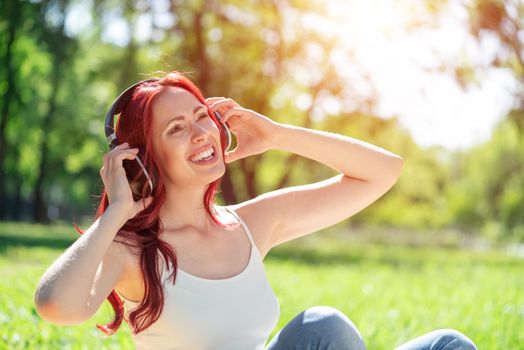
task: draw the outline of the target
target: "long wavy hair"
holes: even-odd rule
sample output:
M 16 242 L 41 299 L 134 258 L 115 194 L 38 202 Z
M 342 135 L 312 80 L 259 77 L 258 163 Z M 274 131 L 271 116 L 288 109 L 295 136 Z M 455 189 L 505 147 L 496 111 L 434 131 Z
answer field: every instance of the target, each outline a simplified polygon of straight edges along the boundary
M 161 315 L 164 303 L 164 294 L 157 254 L 161 253 L 167 266 L 171 263 L 174 272 L 169 276 L 174 284 L 176 280 L 177 256 L 168 243 L 162 241 L 158 235 L 164 230 L 158 214 L 165 200 L 164 176 L 160 170 L 159 161 L 153 149 L 152 136 L 153 113 L 152 108 L 156 96 L 169 87 L 177 87 L 182 88 L 193 94 L 202 104 L 206 105 L 208 114 L 219 128 L 222 154 L 224 157 L 226 138 L 223 128 L 209 108 L 200 89 L 182 72 L 173 71 L 152 82 L 145 82 L 138 86 L 120 115 L 115 128 L 116 136 L 120 143 L 128 142 L 131 148 L 139 147 L 138 155 L 148 170 L 155 186 L 153 193 L 149 194 L 150 189 L 146 179 L 141 173 L 141 169 L 135 160 L 124 160 L 123 165 L 132 188 L 134 200 L 137 201 L 149 195 L 153 195 L 153 201 L 147 208 L 125 223 L 116 235 L 114 240 L 125 245 L 129 252 L 140 257 L 140 268 L 144 282 L 144 297 L 135 310 L 125 320 L 131 327 L 133 333 L 138 334 L 155 322 Z M 107 298 L 115 312 L 114 320 L 106 325 L 96 325 L 105 335 L 112 335 L 118 330 L 124 318 L 123 302 L 114 289 Z M 229 230 L 238 227 L 239 223 L 225 224 L 219 221 L 211 207 L 215 204 L 215 196 L 222 179 L 222 177 L 207 185 L 203 199 L 203 203 L 208 214 L 218 226 Z M 101 195 L 100 203 L 93 219 L 94 222 L 105 212 L 109 203 L 107 193 L 104 187 Z M 80 235 L 85 231 L 73 224 Z

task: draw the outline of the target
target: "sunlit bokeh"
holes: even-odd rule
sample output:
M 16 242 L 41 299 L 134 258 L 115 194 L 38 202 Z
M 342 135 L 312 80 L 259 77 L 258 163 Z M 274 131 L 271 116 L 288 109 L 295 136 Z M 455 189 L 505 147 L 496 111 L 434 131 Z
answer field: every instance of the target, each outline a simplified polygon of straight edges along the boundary
M 336 0 L 327 2 L 323 13 L 313 12 L 306 15 L 289 10 L 284 17 L 286 29 L 291 33 L 301 30 L 315 31 L 324 37 L 332 45 L 329 61 L 358 93 L 363 95 L 370 94 L 370 84 L 376 89 L 378 96 L 374 112 L 385 119 L 397 114 L 401 123 L 409 129 L 414 139 L 422 146 L 440 145 L 450 150 L 466 149 L 489 139 L 494 128 L 513 106 L 517 85 L 513 73 L 504 69 L 490 67 L 490 62 L 501 48 L 495 36 L 486 34 L 479 44 L 468 32 L 468 14 L 463 2 L 454 0 L 444 3 L 436 16 L 428 15 L 423 2 L 415 0 L 383 0 L 355 1 Z M 462 64 L 470 64 L 483 70 L 475 81 L 462 88 L 457 82 L 452 69 Z M 322 50 L 313 46 L 308 52 L 313 58 L 322 54 Z M 339 109 L 329 109 L 329 101 L 325 106 L 319 101 L 326 113 L 336 113 Z M 349 110 L 354 106 L 348 101 L 337 101 L 336 106 L 347 105 Z M 297 67 L 299 74 L 319 74 L 310 70 L 304 71 Z M 299 102 L 298 106 L 304 109 L 310 108 L 307 102 Z M 346 99 L 357 97 L 348 92 Z
M 308 205 L 293 213 L 262 221 L 266 212 L 254 211 L 244 217 L 259 241 L 275 242 L 287 225 L 277 222 L 286 219 L 303 227 L 312 225 L 313 213 L 324 227 L 314 232 L 299 232 L 302 236 L 271 247 L 262 264 L 281 307 L 278 323 L 267 339 L 272 339 L 297 313 L 313 305 L 330 305 L 340 310 L 356 324 L 369 349 L 389 349 L 437 328 L 455 328 L 473 339 L 479 349 L 523 349 L 524 266 L 524 0 L 196 0 L 2 0 L 0 6 L 0 272 L 0 349 L 133 349 L 129 325 L 123 322 L 115 335 L 107 337 L 94 326 L 109 324 L 115 315 L 107 300 L 88 321 L 73 327 L 50 323 L 35 309 L 35 290 L 45 271 L 67 252 L 74 252 L 55 272 L 74 267 L 95 272 L 93 256 L 101 257 L 100 251 L 88 255 L 89 260 L 76 259 L 91 246 L 77 245 L 79 236 L 72 224 L 91 230 L 90 242 L 100 239 L 95 216 L 106 186 L 100 172 L 109 149 L 103 121 L 113 100 L 131 84 L 175 70 L 186 73 L 206 97 L 225 97 L 276 122 L 267 133 L 248 133 L 242 125 L 233 132 L 233 148 L 254 136 L 269 150 L 239 158 L 227 165 L 214 200 L 220 205 L 259 203 Z M 218 271 L 225 259 L 217 241 L 206 241 L 207 232 L 199 232 L 198 239 L 188 238 L 182 249 L 174 239 L 175 251 Z M 73 273 L 82 279 L 76 283 L 66 280 L 63 286 L 84 285 L 67 294 L 88 296 L 101 289 L 86 285 L 85 273 Z M 285 148 L 274 135 L 297 129 L 284 126 L 302 127 L 300 138 L 287 135 Z M 315 198 L 306 203 L 294 195 L 299 192 Z M 173 210 L 171 218 L 189 217 Z M 151 234 L 147 227 L 138 231 L 142 235 Z

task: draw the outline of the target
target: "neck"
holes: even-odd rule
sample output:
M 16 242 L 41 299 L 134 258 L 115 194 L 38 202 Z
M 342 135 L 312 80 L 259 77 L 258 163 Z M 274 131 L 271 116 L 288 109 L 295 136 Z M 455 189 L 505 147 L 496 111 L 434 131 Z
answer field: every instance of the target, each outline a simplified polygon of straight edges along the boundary
M 184 187 L 166 187 L 166 197 L 158 216 L 162 222 L 165 231 L 173 231 L 188 228 L 192 228 L 200 232 L 209 232 L 211 228 L 215 225 L 205 208 L 203 200 L 205 191 L 207 186 L 189 186 L 185 185 Z

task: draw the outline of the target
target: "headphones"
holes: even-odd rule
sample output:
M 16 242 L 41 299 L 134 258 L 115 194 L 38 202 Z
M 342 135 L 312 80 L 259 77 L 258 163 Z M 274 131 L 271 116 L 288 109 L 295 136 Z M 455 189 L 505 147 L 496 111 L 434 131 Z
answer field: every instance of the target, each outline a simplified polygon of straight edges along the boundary
M 116 137 L 116 134 L 114 130 L 114 116 L 121 114 L 130 99 L 135 88 L 140 85 L 147 82 L 153 82 L 161 79 L 155 78 L 152 79 L 142 80 L 130 86 L 117 97 L 106 114 L 105 121 L 105 133 L 110 150 L 113 150 L 119 143 Z M 230 149 L 232 142 L 232 134 L 227 124 L 221 121 L 222 117 L 218 111 L 213 112 L 223 128 L 227 144 L 226 151 Z M 147 179 L 152 193 L 153 193 L 153 183 L 151 178 L 145 167 L 138 156 L 137 154 L 135 158 Z

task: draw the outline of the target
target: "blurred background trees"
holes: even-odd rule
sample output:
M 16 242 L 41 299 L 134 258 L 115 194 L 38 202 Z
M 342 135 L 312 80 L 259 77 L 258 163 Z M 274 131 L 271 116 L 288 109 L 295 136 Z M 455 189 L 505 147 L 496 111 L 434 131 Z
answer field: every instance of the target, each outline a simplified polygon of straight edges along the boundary
M 323 1 L 185 1 L 135 0 L 114 1 L 96 0 L 61 0 L 39 1 L 3 0 L 0 4 L 0 212 L 2 220 L 42 222 L 88 220 L 92 217 L 102 186 L 99 171 L 107 146 L 103 131 L 103 120 L 107 109 L 118 93 L 133 82 L 174 69 L 188 72 L 206 96 L 226 96 L 277 121 L 344 134 L 372 143 L 401 155 L 405 161 L 404 172 L 395 186 L 377 202 L 348 221 L 349 225 L 383 225 L 419 231 L 450 228 L 492 239 L 524 240 L 524 108 L 523 21 L 524 3 L 516 1 L 475 0 L 466 4 L 470 34 L 480 43 L 487 39 L 498 42 L 501 49 L 485 64 L 443 61 L 433 68 L 450 74 L 464 90 L 482 83 L 482 73 L 489 69 L 504 69 L 512 74 L 516 85 L 513 108 L 498 124 L 489 140 L 466 150 L 451 151 L 439 146 L 425 147 L 418 145 L 396 116 L 378 117 L 375 108 L 380 97 L 366 69 L 352 60 L 355 52 L 341 47 L 336 38 L 324 32 L 320 20 L 310 21 L 311 17 L 327 16 Z M 245 200 L 277 188 L 318 181 L 335 174 L 332 169 L 293 154 L 272 151 L 235 162 L 229 166 L 222 183 L 221 202 L 232 203 Z M 414 23 L 410 31 L 433 26 L 451 1 L 426 0 L 423 4 L 427 20 Z M 333 65 L 333 57 L 353 65 L 356 76 L 349 76 Z M 290 26 L 290 18 L 302 19 Z

